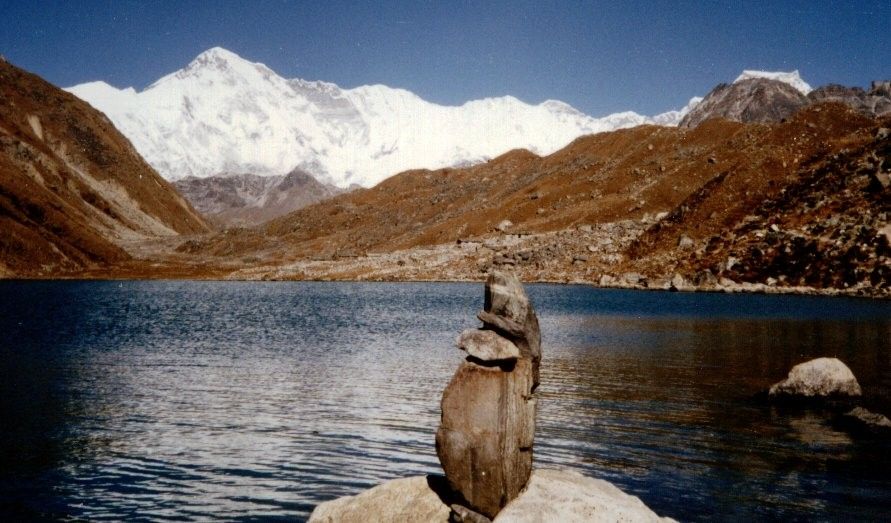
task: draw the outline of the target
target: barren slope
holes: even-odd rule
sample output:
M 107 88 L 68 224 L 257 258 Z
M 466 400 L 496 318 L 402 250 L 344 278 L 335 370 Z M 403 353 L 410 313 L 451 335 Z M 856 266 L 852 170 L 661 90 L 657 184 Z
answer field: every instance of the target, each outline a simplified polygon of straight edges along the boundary
M 126 260 L 130 257 L 121 245 L 146 238 L 208 231 L 205 222 L 177 192 L 142 160 L 130 144 L 103 115 L 79 99 L 0 59 L 0 276 L 58 275 Z
M 369 189 L 343 195 L 296 212 L 254 229 L 233 229 L 204 240 L 192 240 L 180 246 L 180 255 L 226 263 L 236 277 L 383 279 L 475 279 L 494 264 L 512 265 L 527 279 L 665 286 L 677 274 L 683 284 L 698 281 L 703 288 L 725 282 L 860 289 L 863 293 L 880 294 L 887 291 L 887 257 L 878 234 L 887 226 L 887 188 L 857 177 L 850 191 L 867 183 L 873 195 L 839 191 L 849 178 L 814 175 L 818 166 L 832 174 L 844 170 L 837 159 L 852 154 L 871 167 L 879 181 L 889 169 L 879 127 L 884 124 L 840 104 L 824 104 L 805 109 L 788 122 L 776 124 L 742 124 L 712 119 L 691 130 L 646 126 L 580 138 L 563 150 L 543 158 L 517 150 L 472 168 L 405 172 Z M 776 269 L 755 264 L 744 250 L 742 227 L 761 232 L 775 222 L 777 213 L 790 217 L 808 213 L 814 196 L 782 199 L 783 195 L 804 194 L 803 184 L 822 195 L 821 217 L 847 223 L 859 215 L 872 217 L 856 221 L 872 239 L 865 256 L 825 254 L 835 259 L 814 274 L 790 271 L 781 280 Z M 728 268 L 728 255 L 744 262 Z M 854 279 L 838 276 L 847 271 L 859 275 Z M 503 219 L 512 225 L 498 230 Z

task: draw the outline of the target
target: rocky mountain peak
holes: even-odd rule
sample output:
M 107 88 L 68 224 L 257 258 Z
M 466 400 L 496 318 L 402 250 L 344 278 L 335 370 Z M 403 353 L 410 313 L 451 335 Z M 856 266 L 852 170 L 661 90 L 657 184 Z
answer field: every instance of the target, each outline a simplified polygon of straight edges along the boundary
M 808 104 L 808 99 L 800 90 L 783 81 L 760 77 L 753 77 L 735 81 L 731 84 L 720 84 L 714 89 L 681 120 L 680 127 L 693 128 L 708 119 L 720 117 L 729 120 L 741 122 L 775 122 L 787 118 Z

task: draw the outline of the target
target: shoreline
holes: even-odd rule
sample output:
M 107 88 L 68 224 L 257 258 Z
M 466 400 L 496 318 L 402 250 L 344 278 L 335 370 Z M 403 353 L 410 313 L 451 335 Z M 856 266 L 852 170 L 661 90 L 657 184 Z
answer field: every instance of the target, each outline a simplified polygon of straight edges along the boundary
M 537 279 L 522 282 L 533 285 L 538 284 L 572 286 L 582 286 L 600 290 L 624 290 L 628 291 L 720 294 L 740 294 L 829 297 L 850 298 L 874 301 L 891 301 L 891 294 L 866 294 L 858 292 L 864 289 L 821 289 L 810 287 L 779 287 L 762 284 L 740 283 L 730 286 L 697 287 L 693 286 L 678 288 L 662 285 L 658 286 L 648 286 L 624 284 L 601 285 L 596 282 L 559 279 Z M 332 283 L 451 283 L 477 284 L 485 282 L 485 275 L 478 278 L 424 278 L 410 279 L 362 278 L 242 278 L 226 276 L 219 277 L 190 275 L 181 277 L 161 275 L 143 275 L 133 277 L 110 275 L 92 276 L 81 274 L 50 277 L 32 277 L 22 276 L 10 278 L 0 277 L 0 282 L 128 282 L 133 281 L 196 282 L 281 283 L 285 282 Z

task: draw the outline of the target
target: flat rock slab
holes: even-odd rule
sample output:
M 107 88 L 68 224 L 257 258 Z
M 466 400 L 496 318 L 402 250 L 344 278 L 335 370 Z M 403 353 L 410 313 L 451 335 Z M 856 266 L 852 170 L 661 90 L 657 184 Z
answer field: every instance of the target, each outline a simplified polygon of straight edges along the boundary
M 520 357 L 520 351 L 514 343 L 491 330 L 469 329 L 462 332 L 456 341 L 459 348 L 467 352 L 469 356 L 485 361 L 494 361 L 516 359 Z
M 516 523 L 551 522 L 571 523 L 594 522 L 666 522 L 675 520 L 660 517 L 648 507 L 638 498 L 625 493 L 607 481 L 591 478 L 574 471 L 543 469 L 534 472 L 526 489 L 522 495 L 506 506 L 494 520 L 495 523 L 506 522 Z
M 533 471 L 528 487 L 498 514 L 493 523 L 559 522 L 563 523 L 600 522 L 671 522 L 670 518 L 661 518 L 638 498 L 627 494 L 608 482 L 587 477 L 575 471 L 542 469 Z M 309 519 L 309 523 L 369 523 L 398 521 L 408 523 L 445 523 L 449 521 L 450 509 L 439 493 L 439 483 L 429 477 L 419 476 L 389 481 L 355 496 L 344 497 L 318 505 Z
M 354 496 L 347 496 L 319 504 L 314 510 L 308 521 L 312 523 L 343 523 L 402 522 L 448 522 L 451 509 L 437 492 L 441 491 L 440 484 L 444 484 L 444 479 L 433 476 L 416 476 L 388 481 Z
M 837 358 L 824 358 L 816 359 L 794 366 L 786 379 L 769 387 L 769 396 L 780 396 L 808 398 L 823 398 L 833 396 L 861 396 L 862 392 L 860 386 L 851 370 Z

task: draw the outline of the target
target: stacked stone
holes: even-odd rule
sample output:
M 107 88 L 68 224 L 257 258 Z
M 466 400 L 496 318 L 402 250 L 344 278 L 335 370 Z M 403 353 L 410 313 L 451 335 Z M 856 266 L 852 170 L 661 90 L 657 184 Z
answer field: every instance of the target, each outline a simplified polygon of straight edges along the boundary
M 484 310 L 477 315 L 483 323 L 483 328 L 466 330 L 458 338 L 458 347 L 468 353 L 443 394 L 441 424 L 436 435 L 436 449 L 450 488 L 462 498 L 463 507 L 456 507 L 455 513 L 466 514 L 468 509 L 491 519 L 523 490 L 531 474 L 535 425 L 536 401 L 533 394 L 539 383 L 539 368 L 541 356 L 539 324 L 531 303 L 516 276 L 510 273 L 492 272 L 486 284 Z

